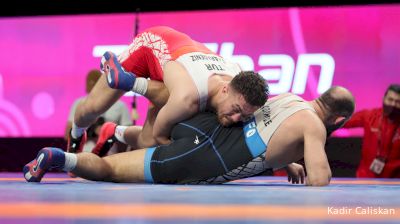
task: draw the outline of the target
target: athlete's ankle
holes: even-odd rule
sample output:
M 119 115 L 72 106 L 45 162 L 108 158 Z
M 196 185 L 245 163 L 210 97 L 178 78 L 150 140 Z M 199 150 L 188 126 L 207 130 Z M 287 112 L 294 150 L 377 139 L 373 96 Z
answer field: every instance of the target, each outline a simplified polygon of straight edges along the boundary
M 138 77 L 134 82 L 132 89 L 132 91 L 141 95 L 145 95 L 147 91 L 148 85 L 148 80 L 146 78 Z
M 74 123 L 76 122 L 73 122 L 71 131 L 70 133 L 72 138 L 77 139 L 78 139 L 83 135 L 87 128 L 88 127 L 79 127 Z
M 114 135 L 117 140 L 122 143 L 127 144 L 124 137 L 125 131 L 128 127 L 129 126 L 126 126 L 118 125 L 115 130 L 115 131 Z
M 62 150 L 58 148 L 50 148 L 51 150 L 52 156 L 51 163 L 51 167 L 59 169 L 63 169 L 63 168 L 65 164 L 65 152 Z
M 64 159 L 64 164 L 60 168 L 64 171 L 68 172 L 74 170 L 77 164 L 77 155 L 74 153 L 64 153 L 65 161 Z

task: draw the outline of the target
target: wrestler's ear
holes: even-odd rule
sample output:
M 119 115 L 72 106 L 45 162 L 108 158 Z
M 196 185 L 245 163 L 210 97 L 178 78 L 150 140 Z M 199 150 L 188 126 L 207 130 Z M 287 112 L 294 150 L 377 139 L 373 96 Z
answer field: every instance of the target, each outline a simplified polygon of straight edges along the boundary
M 221 89 L 222 93 L 226 94 L 229 93 L 230 87 L 229 89 L 229 84 L 228 83 L 224 83 L 223 82 L 222 87 Z
M 340 123 L 344 123 L 344 122 L 346 118 L 342 116 L 339 116 L 335 119 L 335 123 L 334 124 L 336 125 Z

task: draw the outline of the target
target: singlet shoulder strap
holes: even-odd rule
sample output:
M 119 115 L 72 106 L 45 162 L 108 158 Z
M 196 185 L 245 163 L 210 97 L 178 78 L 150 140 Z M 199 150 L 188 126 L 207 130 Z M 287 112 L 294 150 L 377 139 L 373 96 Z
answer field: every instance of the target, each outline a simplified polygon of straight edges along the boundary
M 255 117 L 256 122 L 258 131 L 265 144 L 268 145 L 268 143 L 275 132 L 282 123 L 282 122 L 295 113 L 301 110 L 310 110 L 315 112 L 315 109 L 304 100 L 300 97 L 292 94 L 286 94 L 276 99 L 271 99 L 271 101 L 266 103 L 260 110 L 256 112 Z

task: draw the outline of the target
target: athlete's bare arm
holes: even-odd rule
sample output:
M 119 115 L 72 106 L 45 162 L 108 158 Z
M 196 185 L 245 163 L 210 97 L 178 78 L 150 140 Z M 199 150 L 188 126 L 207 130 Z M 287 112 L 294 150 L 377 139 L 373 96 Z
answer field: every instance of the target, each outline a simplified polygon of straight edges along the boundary
M 75 124 L 79 127 L 87 127 L 94 123 L 98 117 L 109 109 L 125 92 L 121 90 L 118 90 L 110 88 L 109 87 L 106 80 L 107 75 L 102 75 L 93 88 L 87 97 L 79 103 L 75 112 L 74 119 Z
M 331 172 L 327 157 L 325 152 L 325 148 L 326 134 L 325 127 L 319 118 L 314 114 L 311 115 L 312 112 L 310 112 L 310 116 L 306 116 L 300 121 L 303 127 L 304 131 L 304 156 L 305 166 L 307 171 L 307 175 L 306 184 L 309 186 L 324 186 L 329 184 L 331 177 Z
M 164 82 L 168 89 L 170 94 L 167 102 L 157 115 L 153 130 L 153 136 L 159 144 L 169 144 L 170 142 L 169 138 L 171 130 L 174 124 L 189 118 L 199 111 L 198 95 L 197 90 L 191 78 L 187 73 L 186 69 L 176 62 L 170 61 L 164 68 Z

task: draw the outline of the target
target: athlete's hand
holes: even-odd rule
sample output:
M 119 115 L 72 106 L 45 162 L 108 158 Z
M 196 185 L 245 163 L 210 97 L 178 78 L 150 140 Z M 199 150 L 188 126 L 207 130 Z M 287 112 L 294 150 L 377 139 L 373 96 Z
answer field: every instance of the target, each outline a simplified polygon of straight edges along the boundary
M 295 163 L 290 163 L 285 169 L 288 175 L 288 182 L 290 182 L 293 184 L 300 184 L 298 183 L 304 184 L 305 174 L 305 172 L 303 166 L 299 164 Z

